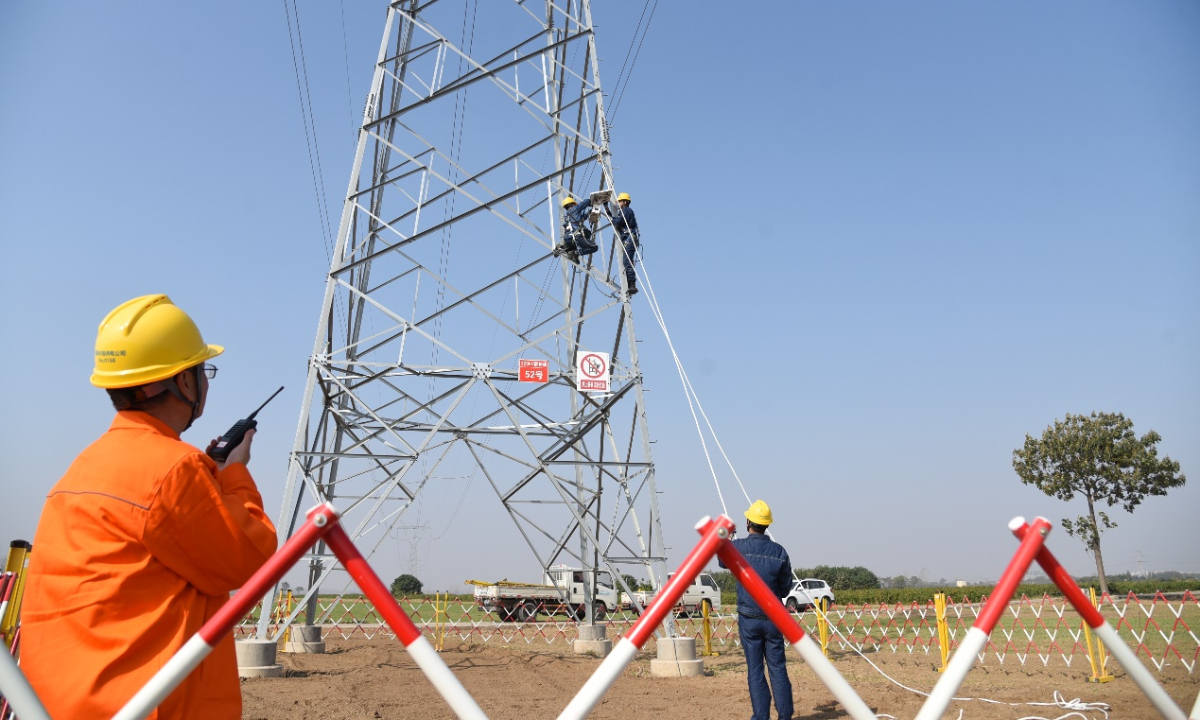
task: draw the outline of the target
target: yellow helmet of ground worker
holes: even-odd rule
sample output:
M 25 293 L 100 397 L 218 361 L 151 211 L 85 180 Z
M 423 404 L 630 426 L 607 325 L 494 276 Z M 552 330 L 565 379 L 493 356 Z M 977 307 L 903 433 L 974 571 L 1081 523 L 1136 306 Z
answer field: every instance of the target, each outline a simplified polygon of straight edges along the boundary
M 132 387 L 170 378 L 185 369 L 198 365 L 224 352 L 222 346 L 206 344 L 193 320 L 164 294 L 141 296 L 121 304 L 104 318 L 99 327 L 95 348 L 95 367 L 90 382 L 95 386 L 110 389 Z
M 570 196 L 568 196 L 563 199 L 562 203 L 562 207 L 565 208 L 571 205 L 576 204 L 576 200 Z
M 767 504 L 761 500 L 756 500 L 744 514 L 749 521 L 757 525 L 764 526 L 769 526 L 773 521 L 771 510 Z
M 618 202 L 621 201 L 631 201 L 630 194 L 622 192 L 617 197 Z

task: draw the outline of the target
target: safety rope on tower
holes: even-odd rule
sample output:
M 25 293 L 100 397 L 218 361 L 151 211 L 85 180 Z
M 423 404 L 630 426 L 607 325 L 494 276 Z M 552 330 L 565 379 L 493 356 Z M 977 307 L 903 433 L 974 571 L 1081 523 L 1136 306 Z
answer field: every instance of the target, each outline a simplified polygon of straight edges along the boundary
M 729 514 L 721 487 L 697 413 L 698 410 L 720 454 L 733 475 L 748 504 L 751 499 L 733 464 L 723 447 L 715 430 L 684 367 L 678 352 L 675 347 L 665 321 L 665 316 L 657 299 L 642 253 L 637 253 L 637 261 L 641 271 L 642 282 L 646 289 L 647 300 L 652 314 L 661 329 L 675 364 L 702 447 L 724 514 Z

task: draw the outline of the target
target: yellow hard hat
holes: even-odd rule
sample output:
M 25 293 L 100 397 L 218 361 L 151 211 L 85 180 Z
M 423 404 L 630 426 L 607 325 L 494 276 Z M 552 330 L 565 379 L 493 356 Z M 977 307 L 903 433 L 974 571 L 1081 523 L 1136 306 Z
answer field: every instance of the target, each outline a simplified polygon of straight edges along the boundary
M 767 504 L 761 500 L 756 500 L 744 514 L 749 521 L 757 525 L 764 526 L 769 526 L 773 521 L 771 510 Z
M 563 199 L 562 203 L 562 207 L 567 207 L 576 204 L 576 200 L 570 196 L 568 196 Z
M 630 194 L 622 192 L 617 197 L 618 202 L 623 200 L 624 201 L 631 201 Z
M 164 294 L 141 296 L 121 304 L 104 318 L 99 327 L 95 347 L 95 368 L 90 380 L 94 386 L 113 389 L 139 386 L 172 377 L 184 369 L 198 365 L 224 352 L 222 346 L 206 344 L 193 320 Z

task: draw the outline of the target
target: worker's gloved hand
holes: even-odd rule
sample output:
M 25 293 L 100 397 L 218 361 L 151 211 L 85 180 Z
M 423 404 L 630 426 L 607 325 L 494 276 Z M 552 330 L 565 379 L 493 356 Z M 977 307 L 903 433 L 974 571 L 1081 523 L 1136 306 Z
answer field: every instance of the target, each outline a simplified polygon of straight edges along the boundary
M 241 463 L 245 465 L 249 464 L 251 453 L 251 442 L 256 432 L 255 428 L 247 431 L 241 443 L 240 443 L 230 451 L 225 461 L 218 461 L 217 465 L 219 470 L 232 463 Z M 220 438 L 212 440 L 209 444 L 206 452 L 211 452 L 215 447 Z

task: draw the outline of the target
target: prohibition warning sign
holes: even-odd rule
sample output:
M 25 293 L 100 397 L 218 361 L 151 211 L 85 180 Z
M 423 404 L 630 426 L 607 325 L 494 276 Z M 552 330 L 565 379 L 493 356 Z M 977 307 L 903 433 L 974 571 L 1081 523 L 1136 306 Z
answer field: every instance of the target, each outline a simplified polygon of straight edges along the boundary
M 576 383 L 580 392 L 609 392 L 609 366 L 610 354 L 605 352 L 578 351 L 576 358 Z

